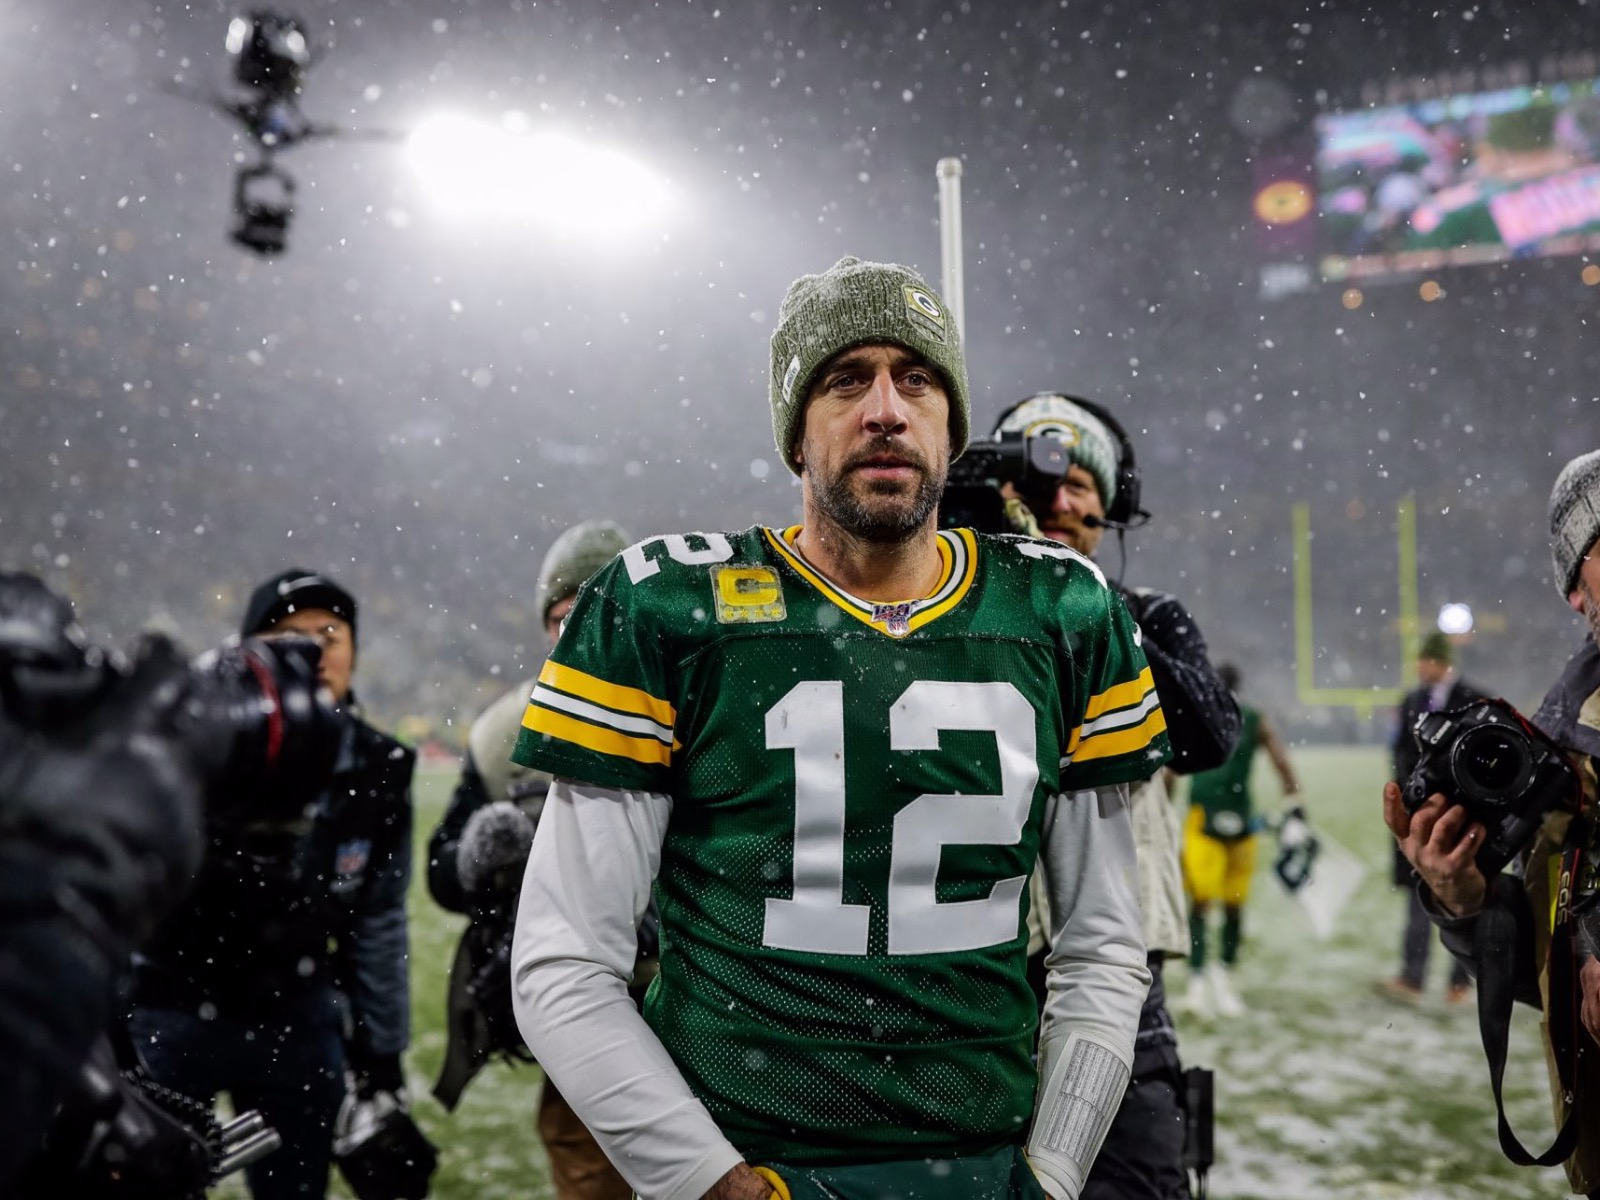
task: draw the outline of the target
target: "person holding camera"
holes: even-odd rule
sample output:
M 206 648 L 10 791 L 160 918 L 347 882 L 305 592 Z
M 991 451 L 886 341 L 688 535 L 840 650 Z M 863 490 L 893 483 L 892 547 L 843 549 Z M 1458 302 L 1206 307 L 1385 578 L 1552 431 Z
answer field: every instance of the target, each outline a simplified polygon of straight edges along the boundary
M 1189 933 L 1180 858 L 1180 824 L 1162 772 L 1154 770 L 1129 789 L 1139 869 L 1139 897 L 1152 982 L 1141 1013 L 1132 1077 L 1082 1194 L 1083 1200 L 1186 1200 L 1190 1192 L 1184 1156 L 1186 1135 L 1186 1085 L 1162 978 L 1164 960 L 1189 953 Z M 1131 441 L 1108 411 L 1084 399 L 1042 392 L 1006 409 L 993 427 L 995 440 L 1055 438 L 1065 451 L 1065 474 L 1047 479 L 1025 477 L 1021 488 L 1004 485 L 1007 517 L 1018 532 L 1052 541 L 1093 560 L 1107 528 L 1122 532 L 1140 526 L 1150 515 L 1139 507 L 1140 478 Z M 1199 624 L 1175 596 L 1147 588 L 1130 588 L 1114 585 L 1141 631 L 1143 651 L 1167 722 L 1175 772 L 1187 774 L 1223 765 L 1240 737 L 1241 718 L 1237 700 L 1211 663 Z M 1046 927 L 1049 906 L 1035 880 L 1034 930 Z
M 1501 1144 L 1515 1161 L 1563 1164 L 1574 1192 L 1600 1198 L 1600 982 L 1600 961 L 1592 928 L 1595 913 L 1582 902 L 1594 893 L 1596 769 L 1600 762 L 1600 519 L 1600 449 L 1574 458 L 1562 469 L 1551 492 L 1549 514 L 1555 581 L 1564 599 L 1586 619 L 1586 638 L 1545 697 L 1522 740 L 1537 754 L 1539 741 L 1560 748 L 1556 775 L 1575 778 L 1585 800 L 1581 814 L 1573 797 L 1554 795 L 1541 821 L 1529 821 L 1517 867 L 1484 875 L 1480 862 L 1493 866 L 1511 850 L 1504 826 L 1488 827 L 1478 815 L 1521 808 L 1529 798 L 1520 794 L 1486 807 L 1434 786 L 1435 774 L 1385 785 L 1383 796 L 1384 819 L 1417 875 L 1421 901 L 1451 954 L 1474 969 L 1480 993 L 1480 1013 L 1497 1101 L 1511 997 L 1541 1007 L 1553 1096 L 1562 1131 L 1549 1151 L 1537 1158 L 1522 1150 L 1501 1115 Z M 1504 753 L 1480 764 L 1491 774 Z M 1441 733 L 1430 728 L 1425 734 L 1433 744 Z M 1454 794 L 1463 781 L 1449 773 Z
M 84 674 L 85 641 L 68 602 L 32 575 L 0 571 L 0 1194 L 8 1196 L 79 1077 L 79 1070 L 110 1025 L 116 986 L 131 951 L 182 898 L 201 859 L 201 777 L 192 748 L 177 727 L 188 678 L 187 662 L 165 638 L 147 638 L 130 670 L 106 686 L 84 679 L 80 701 L 58 714 L 35 711 L 38 696 L 59 704 Z
M 1486 693 L 1455 671 L 1453 644 L 1444 632 L 1436 630 L 1423 639 L 1416 659 L 1418 685 L 1403 697 L 1392 744 L 1392 779 L 1403 787 L 1417 766 L 1419 753 L 1414 732 L 1417 718 L 1424 713 L 1449 711 L 1488 698 Z M 1401 944 L 1401 968 L 1398 975 L 1377 985 L 1384 996 L 1414 1005 L 1422 1001 L 1426 969 L 1434 933 L 1418 889 L 1416 873 L 1398 845 L 1394 848 L 1393 885 L 1407 892 L 1407 916 Z M 1453 959 L 1445 1002 L 1462 1003 L 1471 996 L 1470 974 L 1465 963 Z
M 447 910 L 472 915 L 452 969 L 448 1014 L 448 1049 L 435 1095 L 452 1110 L 469 1081 L 494 1054 L 526 1054 L 512 1014 L 508 950 L 524 867 L 550 783 L 549 774 L 511 761 L 534 679 L 497 698 L 472 724 L 461 776 L 450 805 L 429 842 L 428 885 L 434 900 Z M 547 1153 L 556 1200 L 627 1200 L 633 1192 L 553 1083 L 545 1079 L 536 1125 Z M 583 582 L 628 547 L 628 536 L 613 521 L 589 520 L 567 529 L 549 548 L 539 570 L 534 600 L 549 644 L 553 646 Z M 636 962 L 632 991 L 639 997 L 648 978 Z
M 283 1148 L 247 1170 L 249 1185 L 257 1200 L 324 1196 L 333 1150 L 333 1129 L 352 1073 L 358 1098 L 385 1097 L 404 1109 L 402 1054 L 410 1034 L 405 898 L 410 876 L 413 752 L 360 718 L 351 685 L 356 659 L 357 605 L 352 595 L 329 577 L 293 568 L 264 581 L 250 596 L 240 635 L 299 635 L 320 643 L 319 682 L 344 714 L 333 771 L 296 796 L 274 798 L 272 813 L 211 834 L 204 866 L 189 900 L 136 955 L 131 1031 L 144 1062 L 158 1082 L 207 1102 L 227 1090 L 236 1108 L 258 1108 L 283 1140 Z

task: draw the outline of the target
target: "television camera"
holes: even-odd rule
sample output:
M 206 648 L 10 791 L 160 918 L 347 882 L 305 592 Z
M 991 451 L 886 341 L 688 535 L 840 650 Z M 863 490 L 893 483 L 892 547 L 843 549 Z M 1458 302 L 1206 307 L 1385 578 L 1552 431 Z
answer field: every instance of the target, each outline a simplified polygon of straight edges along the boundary
M 295 16 L 269 9 L 253 9 L 231 19 L 224 46 L 233 61 L 232 78 L 244 94 L 194 89 L 173 81 L 165 86 L 170 93 L 209 106 L 238 124 L 258 150 L 257 161 L 238 167 L 233 181 L 231 241 L 263 257 L 285 251 L 296 189 L 294 178 L 276 164 L 274 154 L 310 140 L 334 138 L 394 141 L 405 136 L 397 130 L 355 129 L 310 119 L 299 107 L 306 74 L 318 57 L 304 23 Z

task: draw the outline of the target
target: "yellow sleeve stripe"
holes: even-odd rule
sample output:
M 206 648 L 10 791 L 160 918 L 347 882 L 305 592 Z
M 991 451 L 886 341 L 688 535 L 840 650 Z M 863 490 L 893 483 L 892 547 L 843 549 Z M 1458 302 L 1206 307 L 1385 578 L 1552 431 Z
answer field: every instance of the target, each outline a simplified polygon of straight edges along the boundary
M 538 681 L 571 695 L 618 711 L 647 717 L 669 728 L 675 727 L 676 715 L 672 705 L 639 689 L 613 684 L 569 666 L 561 665 L 547 658 Z
M 670 765 L 672 749 L 655 738 L 630 736 L 531 704 L 525 712 L 522 727 L 595 752 L 647 764 Z
M 1088 722 L 1108 711 L 1139 704 L 1154 687 L 1151 671 L 1148 666 L 1135 679 L 1115 685 L 1103 692 L 1090 698 L 1083 714 L 1083 721 Z
M 1095 735 L 1080 742 L 1075 730 L 1070 757 L 1073 764 L 1133 753 L 1148 747 L 1157 735 L 1165 731 L 1167 727 L 1164 711 L 1157 707 L 1138 725 L 1122 730 Z

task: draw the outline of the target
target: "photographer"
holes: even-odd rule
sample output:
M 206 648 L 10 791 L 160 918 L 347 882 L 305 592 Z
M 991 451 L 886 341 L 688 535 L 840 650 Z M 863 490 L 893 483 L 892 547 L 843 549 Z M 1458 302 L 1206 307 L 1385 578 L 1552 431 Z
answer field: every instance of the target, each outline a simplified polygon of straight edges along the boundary
M 451 803 L 429 843 L 428 884 L 433 897 L 443 908 L 472 915 L 453 965 L 448 1010 L 448 1049 L 435 1096 L 452 1111 L 470 1080 L 496 1054 L 527 1055 L 511 1009 L 509 946 L 523 871 L 551 778 L 546 774 L 510 761 L 535 681 L 530 679 L 497 699 L 471 726 L 462 774 Z M 548 1155 L 556 1200 L 629 1200 L 630 1188 L 554 1085 L 545 1080 L 536 1125 Z M 628 546 L 628 536 L 613 522 L 590 520 L 566 530 L 549 548 L 539 570 L 535 600 L 549 644 L 554 645 L 582 584 Z M 633 987 L 640 992 L 648 979 L 636 967 Z
M 8 1195 L 111 1016 L 115 987 L 130 951 L 187 889 L 200 857 L 200 778 L 189 748 L 172 727 L 177 703 L 186 693 L 187 666 L 169 642 L 147 640 L 132 670 L 108 687 L 89 686 L 61 719 L 30 710 L 32 679 L 75 682 L 86 647 L 69 604 L 32 576 L 0 571 L 0 936 L 0 1195 Z M 65 686 L 47 688 L 54 699 L 72 695 Z
M 1577 771 L 1587 803 L 1579 817 L 1558 809 L 1545 818 L 1515 870 L 1484 876 L 1477 859 L 1501 832 L 1473 819 L 1473 809 L 1440 791 L 1415 799 L 1409 812 L 1401 784 L 1390 782 L 1383 792 L 1384 817 L 1402 852 L 1419 874 L 1422 900 L 1450 952 L 1475 970 L 1480 990 L 1480 1012 L 1498 1101 L 1500 1068 L 1492 1041 L 1504 1052 L 1504 1028 L 1490 1038 L 1496 995 L 1508 989 L 1518 1000 L 1541 1007 L 1556 1110 L 1565 1130 L 1551 1151 L 1537 1160 L 1522 1151 L 1502 1119 L 1501 1144 L 1516 1161 L 1563 1161 L 1573 1191 L 1600 1198 L 1600 978 L 1594 940 L 1582 930 L 1595 916 L 1570 909 L 1571 896 L 1593 890 L 1593 863 L 1584 864 L 1594 843 L 1593 815 L 1600 750 L 1600 648 L 1600 453 L 1597 449 L 1570 461 L 1556 478 L 1549 509 L 1555 579 L 1560 592 L 1587 621 L 1587 637 L 1533 717 L 1533 726 L 1567 753 Z
M 359 1097 L 394 1096 L 403 1108 L 401 1057 L 409 1027 L 405 898 L 409 878 L 413 752 L 359 719 L 350 685 L 355 663 L 357 607 L 350 593 L 324 576 L 295 568 L 265 581 L 251 596 L 240 634 L 298 634 L 320 643 L 319 681 L 344 713 L 334 771 L 298 796 L 273 798 L 279 813 L 211 833 L 206 862 L 190 900 L 137 955 L 131 1033 L 155 1080 L 208 1103 L 227 1090 L 236 1108 L 257 1107 L 282 1137 L 283 1149 L 250 1168 L 247 1176 L 254 1197 L 322 1197 L 327 1185 L 335 1117 L 346 1094 L 345 1070 L 352 1069 Z
M 1152 984 L 1140 1016 L 1131 1082 L 1082 1192 L 1082 1200 L 1181 1200 L 1190 1194 L 1185 1166 L 1185 1084 L 1162 978 L 1164 958 L 1188 954 L 1189 936 L 1182 882 L 1179 821 L 1160 773 L 1130 787 L 1131 812 L 1139 866 L 1139 895 Z M 1139 474 L 1130 440 L 1105 409 L 1074 397 L 1043 392 L 1007 409 L 995 425 L 994 438 L 1056 438 L 1065 451 L 1065 474 L 1003 487 L 1008 519 L 1017 532 L 1053 540 L 1093 559 L 1108 528 L 1121 533 L 1149 518 L 1139 506 Z M 1240 735 L 1241 717 L 1236 700 L 1209 660 L 1205 640 L 1190 612 L 1171 594 L 1113 583 L 1142 632 L 1142 645 L 1167 724 L 1173 752 L 1172 769 L 1184 774 L 1217 767 L 1227 760 Z M 1036 871 L 1030 924 L 1047 922 L 1042 888 Z

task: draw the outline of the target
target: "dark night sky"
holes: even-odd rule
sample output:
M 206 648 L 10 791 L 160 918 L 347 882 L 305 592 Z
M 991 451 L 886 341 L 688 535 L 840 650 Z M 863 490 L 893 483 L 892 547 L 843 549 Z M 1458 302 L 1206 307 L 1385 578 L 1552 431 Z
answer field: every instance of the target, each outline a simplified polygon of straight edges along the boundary
M 644 239 L 577 240 L 523 223 L 457 220 L 431 206 L 401 146 L 337 141 L 297 148 L 281 160 L 301 182 L 290 253 L 257 261 L 226 242 L 230 177 L 241 143 L 220 116 L 161 92 L 162 80 L 221 85 L 228 8 L 212 3 L 17 0 L 0 43 L 0 133 L 9 149 L 0 377 L 0 558 L 65 586 L 96 633 L 119 640 L 156 618 L 199 647 L 227 634 L 250 583 L 290 561 L 335 572 L 367 601 L 362 678 L 380 713 L 464 718 L 541 652 L 529 607 L 538 558 L 558 530 L 581 516 L 610 515 L 637 534 L 790 520 L 799 494 L 774 459 L 765 397 L 767 338 L 787 282 L 849 253 L 940 270 L 934 164 L 944 154 L 964 159 L 968 359 L 980 429 L 1013 399 L 1050 387 L 1109 403 L 1135 433 L 1153 525 L 1130 538 L 1128 579 L 1172 589 L 1191 603 L 1218 652 L 1243 661 L 1248 688 L 1308 734 L 1356 729 L 1347 714 L 1295 705 L 1290 504 L 1310 501 L 1317 533 L 1319 684 L 1397 680 L 1393 510 L 1404 495 L 1418 500 L 1422 611 L 1464 598 L 1489 620 L 1466 655 L 1471 672 L 1523 703 L 1534 699 L 1577 632 L 1550 585 L 1543 505 L 1559 463 L 1600 441 L 1592 316 L 1599 298 L 1568 258 L 1446 271 L 1442 302 L 1421 304 L 1414 281 L 1369 288 L 1362 308 L 1347 312 L 1334 285 L 1271 303 L 1258 296 L 1259 243 L 1250 216 L 1251 125 L 1238 122 L 1240 86 L 1271 78 L 1289 87 L 1297 123 L 1369 81 L 1489 66 L 1593 45 L 1593 6 L 984 3 L 655 4 L 320 1 L 299 7 L 326 53 L 310 75 L 303 106 L 314 118 L 405 129 L 442 110 L 496 118 L 506 110 L 636 154 L 671 180 L 680 200 L 664 230 Z

